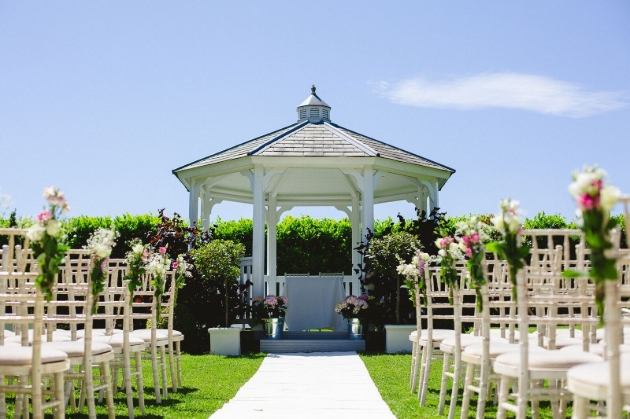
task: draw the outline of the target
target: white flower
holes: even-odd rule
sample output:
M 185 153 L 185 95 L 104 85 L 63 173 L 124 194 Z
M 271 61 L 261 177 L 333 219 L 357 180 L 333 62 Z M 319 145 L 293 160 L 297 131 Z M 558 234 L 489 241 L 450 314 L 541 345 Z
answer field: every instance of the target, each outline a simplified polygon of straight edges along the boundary
M 55 190 L 54 186 L 50 186 L 46 188 L 45 188 L 43 193 L 43 197 L 48 200 L 48 198 L 54 195 L 55 195 Z
M 110 247 L 105 244 L 101 243 L 94 245 L 93 252 L 100 258 L 106 258 L 110 256 L 111 254 L 111 247 Z
M 424 262 L 428 262 L 430 259 L 430 255 L 428 253 L 422 252 L 420 253 L 420 257 Z
M 611 210 L 620 198 L 621 192 L 618 188 L 611 186 L 606 186 L 601 189 L 600 195 L 600 203 L 601 207 L 605 210 Z
M 50 236 L 56 237 L 59 234 L 60 230 L 60 224 L 56 219 L 52 219 L 47 222 L 46 227 L 46 233 Z
M 137 244 L 132 247 L 133 254 L 134 253 L 141 255 L 144 251 L 144 246 L 140 243 Z
M 491 218 L 491 221 L 497 230 L 502 231 L 504 230 L 504 222 L 503 218 L 501 214 L 498 214 Z
M 40 223 L 36 223 L 27 229 L 26 236 L 33 242 L 39 242 L 43 239 L 44 235 L 46 232 L 46 227 L 45 227 Z
M 445 257 L 446 255 L 446 251 L 444 249 L 440 249 L 438 252 L 438 255 L 442 257 Z

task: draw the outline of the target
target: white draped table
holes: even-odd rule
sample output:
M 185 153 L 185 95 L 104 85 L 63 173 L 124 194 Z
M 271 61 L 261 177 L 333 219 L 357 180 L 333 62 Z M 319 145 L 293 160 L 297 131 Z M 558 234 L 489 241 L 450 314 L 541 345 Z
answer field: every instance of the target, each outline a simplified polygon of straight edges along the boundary
M 297 331 L 315 329 L 331 328 L 336 331 L 345 331 L 347 326 L 343 317 L 334 310 L 337 303 L 346 298 L 341 277 L 309 276 L 303 277 L 287 277 L 285 281 L 284 295 L 288 298 L 288 308 L 285 317 L 285 323 L 289 331 Z

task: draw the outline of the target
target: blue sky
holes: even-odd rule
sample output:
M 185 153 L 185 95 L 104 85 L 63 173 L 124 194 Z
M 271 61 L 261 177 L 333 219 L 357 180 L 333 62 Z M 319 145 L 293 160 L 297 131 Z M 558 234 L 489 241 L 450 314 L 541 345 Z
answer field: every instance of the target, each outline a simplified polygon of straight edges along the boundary
M 187 215 L 187 193 L 170 170 L 296 121 L 295 107 L 308 95 L 311 84 L 332 108 L 331 119 L 338 124 L 457 169 L 441 193 L 441 207 L 451 215 L 494 212 L 500 199 L 509 196 L 519 200 L 529 216 L 541 211 L 572 216 L 575 208 L 567 192 L 571 172 L 585 164 L 598 164 L 609 172 L 611 183 L 630 193 L 630 1 L 437 2 L 327 1 L 226 2 L 86 2 L 0 1 L 0 186 L 20 215 L 34 215 L 43 207 L 42 189 L 51 184 L 64 190 L 73 209 L 70 215 L 109 215 L 154 212 L 161 207 Z M 251 217 L 251 206 L 220 204 L 212 215 L 224 218 Z M 376 218 L 413 213 L 410 204 L 400 203 L 376 206 Z M 342 214 L 333 210 L 296 209 L 294 213 L 338 217 Z

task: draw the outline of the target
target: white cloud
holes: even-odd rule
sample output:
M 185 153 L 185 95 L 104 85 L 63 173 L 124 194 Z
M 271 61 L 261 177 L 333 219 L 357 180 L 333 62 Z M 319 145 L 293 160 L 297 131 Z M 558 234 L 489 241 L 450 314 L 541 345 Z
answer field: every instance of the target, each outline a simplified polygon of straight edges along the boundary
M 546 114 L 573 117 L 584 117 L 624 107 L 628 104 L 622 98 L 622 92 L 590 92 L 575 84 L 540 76 L 515 73 L 488 73 L 470 77 L 433 81 L 420 77 L 400 81 L 392 84 L 382 81 L 376 85 L 377 92 L 394 103 L 412 106 L 432 108 L 478 109 L 491 107 L 521 109 Z

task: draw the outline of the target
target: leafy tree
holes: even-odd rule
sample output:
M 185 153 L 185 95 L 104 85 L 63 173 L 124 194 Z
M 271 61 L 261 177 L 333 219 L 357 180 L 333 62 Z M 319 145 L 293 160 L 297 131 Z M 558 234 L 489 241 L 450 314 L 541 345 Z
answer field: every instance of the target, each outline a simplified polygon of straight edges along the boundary
M 240 274 L 239 264 L 241 259 L 245 253 L 245 249 L 243 245 L 229 240 L 213 240 L 208 243 L 193 251 L 194 264 L 204 280 L 223 285 L 225 322 L 224 326 L 229 328 L 230 322 L 229 287 L 235 283 Z

